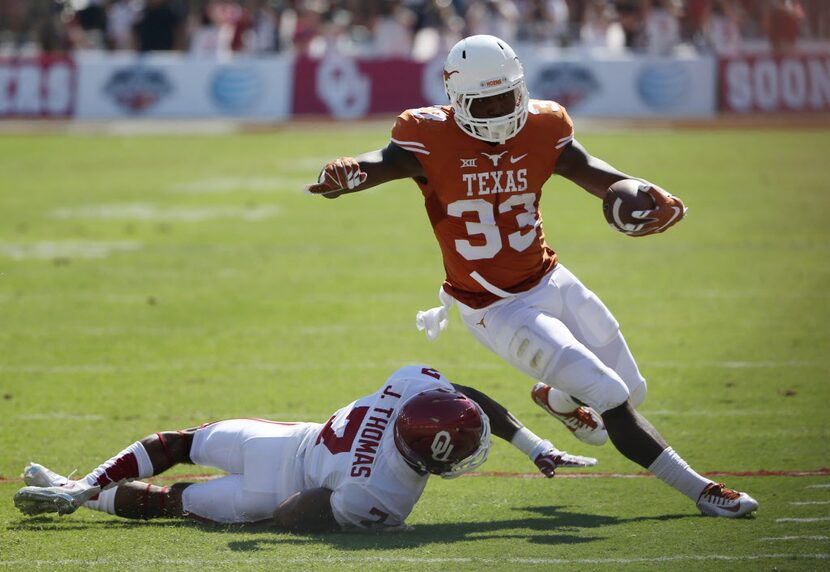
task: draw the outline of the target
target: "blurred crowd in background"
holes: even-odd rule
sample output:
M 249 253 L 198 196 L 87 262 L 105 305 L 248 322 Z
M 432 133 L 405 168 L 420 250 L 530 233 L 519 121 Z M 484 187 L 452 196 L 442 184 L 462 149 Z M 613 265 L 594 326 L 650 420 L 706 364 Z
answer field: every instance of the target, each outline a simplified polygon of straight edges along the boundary
M 785 54 L 806 43 L 830 40 L 830 0 L 0 0 L 0 55 L 87 50 L 178 51 L 200 56 L 227 56 L 236 53 L 257 54 L 291 52 L 319 58 L 329 50 L 370 57 L 408 57 L 424 61 L 444 53 L 461 37 L 480 33 L 499 36 L 512 44 L 668 55 L 681 50 L 730 54 L 765 48 Z

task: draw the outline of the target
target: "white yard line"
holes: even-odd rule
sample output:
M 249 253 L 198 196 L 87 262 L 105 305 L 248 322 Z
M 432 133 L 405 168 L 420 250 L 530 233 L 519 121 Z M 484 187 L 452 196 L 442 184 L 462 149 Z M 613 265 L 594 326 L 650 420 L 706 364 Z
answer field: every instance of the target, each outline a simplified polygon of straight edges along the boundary
M 123 203 L 119 204 L 105 204 L 60 208 L 51 212 L 52 217 L 65 220 L 127 220 L 181 222 L 200 222 L 219 219 L 236 219 L 250 221 L 255 221 L 268 219 L 280 214 L 280 209 L 275 206 L 235 207 L 228 206 L 170 207 L 163 206 L 152 203 Z
M 266 193 L 279 192 L 294 192 L 299 195 L 303 183 L 307 179 L 316 177 L 316 173 L 327 161 L 315 162 L 316 168 L 310 168 L 301 170 L 306 176 L 302 179 L 298 177 L 269 177 L 265 176 L 257 177 L 218 177 L 195 180 L 173 184 L 166 191 L 175 194 L 190 194 L 194 195 L 232 193 L 241 191 L 246 192 Z M 283 167 L 280 172 L 286 172 Z M 292 170 L 297 171 L 296 167 Z
M 127 365 L 120 366 L 108 364 L 67 364 L 54 366 L 36 365 L 0 365 L 0 372 L 29 373 L 83 373 L 93 371 L 145 370 L 149 371 L 183 369 L 213 368 L 220 364 L 203 362 L 185 363 L 174 363 Z M 381 366 L 395 368 L 400 366 L 399 362 L 378 363 L 374 362 L 362 362 L 353 364 L 292 364 L 262 363 L 234 364 L 233 369 L 276 370 L 285 370 L 304 369 L 313 370 L 334 368 L 339 369 L 357 369 L 361 370 L 374 369 Z M 668 410 L 654 410 L 650 414 L 694 415 L 707 416 L 705 412 L 698 412 L 694 413 Z M 464 368 L 479 370 L 490 370 L 502 367 L 497 364 L 466 364 Z M 830 364 L 815 362 L 799 362 L 806 367 L 825 366 Z M 792 367 L 782 362 L 779 367 Z M 759 365 L 759 367 L 773 367 L 770 365 Z M 309 332 L 314 333 L 315 329 L 310 327 Z M 754 415 L 757 411 L 744 413 Z M 719 367 L 715 363 L 710 367 Z M 731 367 L 728 364 L 720 367 Z M 688 363 L 687 367 L 694 367 Z M 824 485 L 816 485 L 817 488 Z
M 307 363 L 277 363 L 257 362 L 241 364 L 225 364 L 210 362 L 176 362 L 115 365 L 111 364 L 83 364 L 45 365 L 0 365 L 0 373 L 76 374 L 99 373 L 108 373 L 146 371 L 210 370 L 214 369 L 248 371 L 314 371 L 318 370 L 369 371 L 380 369 L 394 370 L 401 366 L 400 361 L 380 362 L 363 361 L 358 363 L 321 364 Z M 487 370 L 496 369 L 499 365 L 482 363 L 465 365 L 466 370 Z
M 696 368 L 735 369 L 769 369 L 803 367 L 820 367 L 829 365 L 827 361 L 809 360 L 787 360 L 777 361 L 759 360 L 755 361 L 751 360 L 745 361 L 716 361 L 684 362 L 673 361 L 657 362 L 645 362 L 641 365 L 645 367 L 660 368 Z
M 805 488 L 830 488 L 830 484 L 816 484 L 814 485 L 809 485 Z
M 16 419 L 29 421 L 50 420 L 77 421 L 101 421 L 105 419 L 105 416 L 97 415 L 75 414 L 59 412 L 51 412 L 47 413 L 43 413 L 21 414 L 16 416 Z
M 779 518 L 774 521 L 777 523 L 784 523 L 788 522 L 799 523 L 810 523 L 819 522 L 830 521 L 830 517 L 811 517 L 809 518 Z
M 830 539 L 830 537 L 821 535 L 816 535 L 812 536 L 794 536 L 772 537 L 764 537 L 757 539 L 760 541 L 779 541 L 802 540 L 826 540 Z
M 830 504 L 830 501 L 794 501 L 789 503 L 791 505 L 803 506 L 804 505 L 825 505 Z
M 38 259 L 45 260 L 56 258 L 74 258 L 95 259 L 104 258 L 113 253 L 137 251 L 143 247 L 142 243 L 134 241 L 44 241 L 28 243 L 0 243 L 0 256 L 16 260 Z
M 68 335 L 77 336 L 81 335 L 93 337 L 100 336 L 108 337 L 119 335 L 180 336 L 186 334 L 196 335 L 213 334 L 213 329 L 199 326 L 158 326 L 154 327 L 138 326 L 56 326 L 50 327 L 23 327 L 8 331 L 0 330 L 0 337 L 15 338 L 22 336 L 38 339 L 45 339 Z M 152 297 L 146 294 L 124 295 L 94 295 L 74 294 L 61 296 L 62 300 L 76 300 L 118 304 L 149 304 Z M 305 336 L 317 336 L 321 334 L 339 334 L 353 332 L 355 328 L 345 325 L 318 326 L 299 327 L 293 330 L 295 334 Z M 274 328 L 246 327 L 233 329 L 232 334 L 236 336 L 255 335 L 266 337 L 277 337 L 284 331 Z M 361 331 L 369 331 L 384 333 L 410 330 L 406 326 L 366 325 L 361 327 Z M 24 295 L 23 300 L 47 299 L 47 296 Z M 494 363 L 488 369 L 494 369 L 499 366 Z M 160 303 L 166 303 L 169 299 L 165 297 Z M 7 301 L 0 295 L 0 303 Z M 484 367 L 473 365 L 476 370 Z
M 314 557 L 286 558 L 276 554 L 271 558 L 248 558 L 215 560 L 199 559 L 97 559 L 93 560 L 73 559 L 39 560 L 16 560 L 0 561 L 0 565 L 9 566 L 115 566 L 120 565 L 137 566 L 205 566 L 278 563 L 280 566 L 288 564 L 369 564 L 373 563 L 386 564 L 435 564 L 532 565 L 611 565 L 648 563 L 718 561 L 727 562 L 740 562 L 770 560 L 826 560 L 830 558 L 830 554 L 780 554 L 769 554 L 727 555 L 716 554 L 706 555 L 670 555 L 654 557 L 631 558 L 577 559 L 549 558 L 528 558 L 418 557 L 394 556 Z
M 650 410 L 643 408 L 642 411 L 649 416 L 675 416 L 698 417 L 716 417 L 721 418 L 725 416 L 732 417 L 739 417 L 743 416 L 752 417 L 763 414 L 768 414 L 773 412 L 773 410 L 748 409 L 736 410 L 731 410 L 727 414 L 721 411 L 716 412 L 704 410 Z

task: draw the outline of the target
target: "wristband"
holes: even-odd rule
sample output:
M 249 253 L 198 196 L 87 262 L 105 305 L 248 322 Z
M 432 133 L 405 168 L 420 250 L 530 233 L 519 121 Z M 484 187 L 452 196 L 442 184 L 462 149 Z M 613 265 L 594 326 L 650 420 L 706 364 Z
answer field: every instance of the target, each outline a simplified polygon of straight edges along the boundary
M 531 454 L 538 444 L 542 442 L 542 439 L 525 427 L 523 427 L 517 431 L 510 441 L 510 443 L 529 456 Z

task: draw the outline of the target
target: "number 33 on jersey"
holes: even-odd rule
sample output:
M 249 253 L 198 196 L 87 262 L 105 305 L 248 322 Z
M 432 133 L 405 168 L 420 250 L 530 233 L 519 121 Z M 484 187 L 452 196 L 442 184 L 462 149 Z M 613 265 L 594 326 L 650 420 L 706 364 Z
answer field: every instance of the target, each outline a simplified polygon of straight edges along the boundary
M 538 207 L 542 186 L 552 174 L 561 152 L 573 138 L 573 124 L 565 109 L 551 101 L 531 100 L 527 123 L 518 135 L 502 144 L 488 143 L 466 135 L 448 115 L 451 109 L 447 106 L 408 110 L 399 116 L 392 132 L 392 142 L 416 155 L 426 174 L 426 181 L 417 181 L 424 197 L 428 215 L 441 249 L 447 274 L 444 288 L 458 301 L 475 308 L 483 307 L 506 295 L 521 292 L 534 286 L 556 264 L 556 255 L 546 244 L 542 230 L 542 220 Z

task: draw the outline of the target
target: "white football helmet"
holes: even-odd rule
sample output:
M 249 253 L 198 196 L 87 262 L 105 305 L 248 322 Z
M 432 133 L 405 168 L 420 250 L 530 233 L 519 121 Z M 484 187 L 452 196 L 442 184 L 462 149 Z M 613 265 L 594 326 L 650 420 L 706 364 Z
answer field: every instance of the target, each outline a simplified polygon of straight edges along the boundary
M 454 111 L 455 120 L 462 129 L 474 138 L 493 143 L 503 143 L 518 133 L 524 127 L 528 114 L 528 93 L 522 67 L 513 49 L 505 42 L 493 36 L 485 35 L 474 35 L 461 40 L 449 51 L 444 68 L 444 78 L 445 88 Z M 515 108 L 510 114 L 495 118 L 476 118 L 471 115 L 470 108 L 474 100 L 510 92 L 514 92 Z

